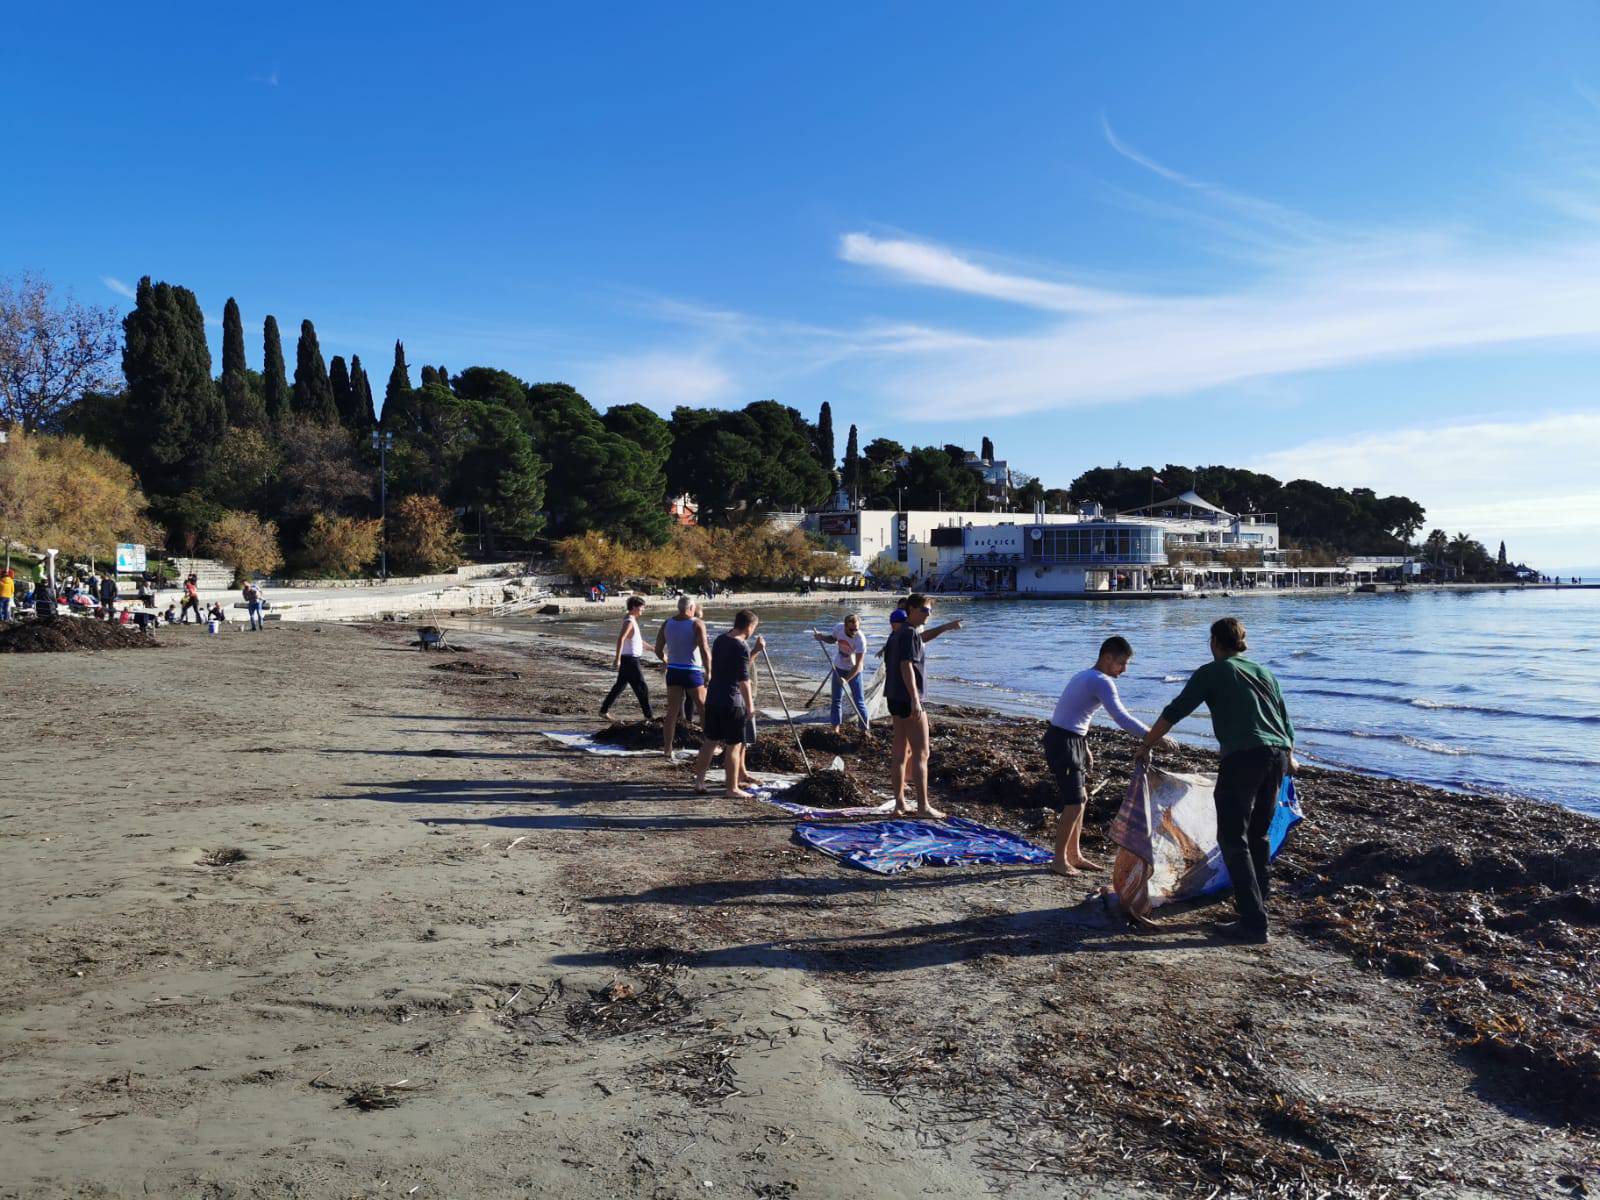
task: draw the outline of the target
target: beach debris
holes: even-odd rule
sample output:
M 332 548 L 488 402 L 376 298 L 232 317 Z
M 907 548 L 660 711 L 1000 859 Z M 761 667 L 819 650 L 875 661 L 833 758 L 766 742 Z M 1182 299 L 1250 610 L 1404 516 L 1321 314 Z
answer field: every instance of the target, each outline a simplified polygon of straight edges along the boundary
M 590 992 L 587 999 L 576 1001 L 568 1007 L 566 1017 L 569 1026 L 591 1037 L 611 1037 L 643 1030 L 674 1027 L 683 1022 L 690 1013 L 690 1003 L 676 985 L 682 967 L 671 961 L 657 961 L 638 966 L 631 980 L 614 979 L 603 987 Z
M 817 771 L 801 779 L 780 793 L 781 798 L 785 801 L 816 808 L 842 808 L 863 806 L 870 802 L 868 794 L 860 784 L 841 771 L 829 769 Z
M 595 741 L 630 749 L 661 750 L 663 745 L 663 731 L 660 719 L 614 723 L 597 731 L 592 735 Z M 702 742 L 702 734 L 697 726 L 680 720 L 675 728 L 674 747 L 698 749 Z
M 788 740 L 768 739 L 746 744 L 745 750 L 745 766 L 752 771 L 765 771 L 789 774 L 803 772 L 805 765 L 798 750 Z
M 520 672 L 505 668 L 493 667 L 477 661 L 462 659 L 433 664 L 429 669 L 473 676 L 494 676 L 521 679 Z
M 248 856 L 245 851 L 237 847 L 220 847 L 202 852 L 196 861 L 198 865 L 210 867 L 224 867 L 233 865 L 247 860 Z
M 344 1104 L 364 1112 L 395 1108 L 422 1090 L 424 1085 L 404 1079 L 389 1084 L 363 1083 L 355 1085 L 345 1097 Z
M 53 620 L 35 620 L 0 624 L 0 653 L 36 653 L 155 648 L 163 644 L 151 634 L 140 631 L 136 626 L 99 621 L 84 617 L 58 617 Z

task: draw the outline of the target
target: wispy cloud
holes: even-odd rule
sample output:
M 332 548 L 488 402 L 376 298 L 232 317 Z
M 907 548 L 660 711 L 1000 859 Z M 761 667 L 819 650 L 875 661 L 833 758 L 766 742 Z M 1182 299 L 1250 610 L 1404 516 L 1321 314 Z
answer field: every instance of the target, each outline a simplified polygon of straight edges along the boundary
M 261 84 L 268 87 L 277 88 L 280 84 L 279 69 L 275 66 L 267 74 L 250 76 L 250 82 Z
M 1052 311 L 1071 313 L 1093 313 L 1119 310 L 1135 302 L 1133 298 L 1094 288 L 1001 272 L 985 267 L 951 250 L 932 243 L 901 239 L 879 239 L 865 233 L 851 232 L 841 237 L 838 254 L 846 262 L 877 268 L 905 282 L 967 293 Z
M 634 356 L 620 357 L 593 364 L 585 374 L 585 391 L 588 398 L 602 409 L 617 404 L 640 403 L 665 414 L 678 405 L 715 406 L 729 399 L 733 390 L 733 379 L 730 372 L 708 355 L 667 352 L 645 352 Z
M 1429 526 L 1496 540 L 1506 538 L 1513 556 L 1541 558 L 1546 566 L 1575 565 L 1600 558 L 1600 486 L 1594 482 L 1593 464 L 1600 460 L 1600 413 L 1566 412 L 1512 420 L 1476 421 L 1317 440 L 1261 456 L 1250 466 L 1283 479 L 1310 478 L 1333 485 L 1370 487 L 1381 494 L 1406 494 L 1425 500 Z
M 113 292 L 130 299 L 136 299 L 136 292 L 129 284 L 117 278 L 103 275 L 100 278 L 103 285 Z

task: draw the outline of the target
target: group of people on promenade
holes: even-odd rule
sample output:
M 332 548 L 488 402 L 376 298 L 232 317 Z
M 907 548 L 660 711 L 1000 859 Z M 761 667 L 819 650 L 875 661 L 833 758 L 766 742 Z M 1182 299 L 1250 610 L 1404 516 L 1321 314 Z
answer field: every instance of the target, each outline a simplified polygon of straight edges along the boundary
M 1119 634 L 1103 640 L 1094 664 L 1069 678 L 1053 711 L 1040 747 L 1059 794 L 1052 869 L 1066 875 L 1106 869 L 1081 853 L 1081 836 L 1094 760 L 1086 737 L 1095 714 L 1102 708 L 1119 727 L 1141 739 L 1134 759 L 1143 766 L 1176 724 L 1205 704 L 1222 755 L 1214 793 L 1219 848 L 1233 885 L 1237 920 L 1216 926 L 1219 937 L 1260 944 L 1268 939 L 1270 832 L 1284 778 L 1295 773 L 1294 730 L 1280 686 L 1270 670 L 1246 657 L 1247 639 L 1243 622 L 1231 617 L 1215 621 L 1208 630 L 1211 661 L 1196 670 L 1151 726 L 1135 718 L 1122 703 L 1116 683 L 1134 658 L 1133 646 Z M 670 760 L 679 718 L 691 700 L 701 707 L 704 738 L 693 768 L 694 791 L 706 793 L 706 774 L 718 749 L 724 752 L 725 796 L 746 798 L 755 781 L 745 769 L 744 747 L 754 739 L 755 685 L 753 662 L 767 652 L 758 614 L 747 608 L 736 612 L 730 629 L 711 639 L 694 597 L 679 596 L 675 613 L 660 625 L 653 651 L 666 667 L 667 703 L 663 723 L 664 751 Z M 925 643 L 962 627 L 959 619 L 930 627 L 933 606 L 927 594 L 913 593 L 890 616 L 891 632 L 882 651 L 886 670 L 884 693 L 892 725 L 891 754 L 894 815 L 939 819 L 945 815 L 930 804 L 928 785 L 930 734 L 926 707 Z M 837 733 L 846 719 L 845 696 L 867 739 L 871 739 L 871 718 L 861 680 L 869 652 L 858 615 L 850 613 L 829 632 L 814 631 L 816 641 L 831 649 L 832 725 Z M 642 627 L 645 599 L 632 595 L 614 647 L 615 682 L 600 709 L 605 718 L 625 687 L 632 689 L 647 720 L 654 717 L 642 666 L 647 647 Z
M 137 625 L 141 630 L 167 625 L 188 623 L 192 612 L 195 624 L 208 626 L 224 624 L 228 619 L 221 603 L 215 600 L 208 606 L 202 605 L 197 576 L 191 573 L 183 582 L 178 602 L 169 602 L 164 612 L 156 608 L 156 583 L 150 575 L 140 575 L 134 592 L 129 596 L 114 574 L 71 575 L 53 585 L 47 577 L 26 583 L 20 595 L 14 567 L 0 571 L 0 621 L 18 620 L 26 611 L 40 617 L 54 617 L 61 609 L 113 623 Z M 265 602 L 260 585 L 248 579 L 240 589 L 252 631 L 263 629 Z

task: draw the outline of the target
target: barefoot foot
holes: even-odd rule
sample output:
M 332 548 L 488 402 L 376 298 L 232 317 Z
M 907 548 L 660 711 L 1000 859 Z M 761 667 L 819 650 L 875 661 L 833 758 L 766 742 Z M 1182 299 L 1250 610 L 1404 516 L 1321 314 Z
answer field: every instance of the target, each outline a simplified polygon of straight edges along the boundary
M 935 820 L 941 820 L 945 818 L 947 814 L 930 806 L 926 806 L 916 810 L 916 816 L 922 819 Z
M 1054 861 L 1049 865 L 1049 870 L 1053 873 L 1064 876 L 1076 876 L 1081 873 L 1074 867 L 1064 862 Z

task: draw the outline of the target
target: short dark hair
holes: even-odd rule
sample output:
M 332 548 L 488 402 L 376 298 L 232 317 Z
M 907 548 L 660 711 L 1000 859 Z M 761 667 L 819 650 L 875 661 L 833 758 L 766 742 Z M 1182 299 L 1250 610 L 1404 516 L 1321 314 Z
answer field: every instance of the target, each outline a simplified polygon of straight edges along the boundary
M 1221 649 L 1230 654 L 1243 652 L 1247 649 L 1246 632 L 1244 625 L 1238 618 L 1226 617 L 1214 622 L 1210 629 L 1211 637 Z
M 919 609 L 928 607 L 928 601 L 926 595 L 919 593 L 913 593 L 907 597 L 903 607 L 909 612 L 911 609 Z
M 742 608 L 735 613 L 733 623 L 735 629 L 742 630 L 748 629 L 757 621 L 757 615 L 752 609 Z
M 645 603 L 644 598 L 636 595 L 629 597 L 626 602 L 626 607 L 629 611 L 643 607 Z
M 1127 639 L 1119 635 L 1114 635 L 1104 640 L 1101 645 L 1099 653 L 1101 657 L 1110 656 L 1116 658 L 1125 659 L 1133 656 L 1133 649 Z

